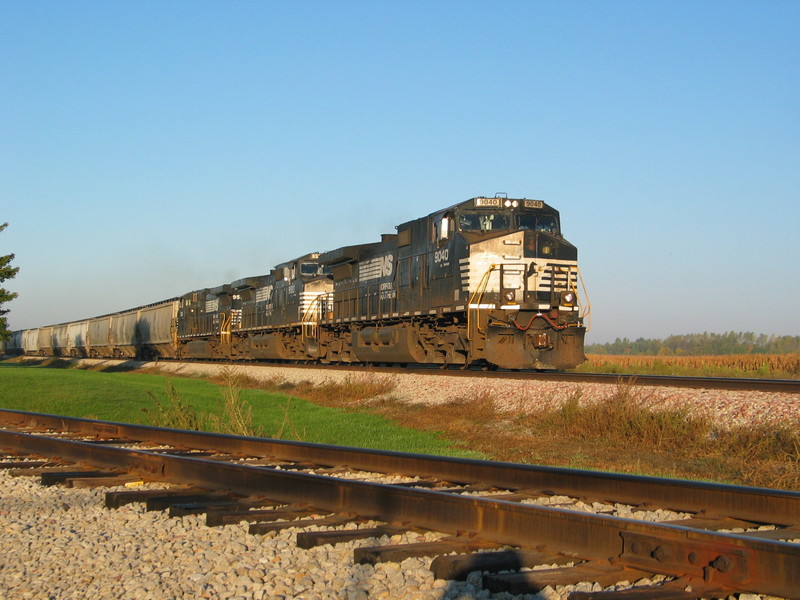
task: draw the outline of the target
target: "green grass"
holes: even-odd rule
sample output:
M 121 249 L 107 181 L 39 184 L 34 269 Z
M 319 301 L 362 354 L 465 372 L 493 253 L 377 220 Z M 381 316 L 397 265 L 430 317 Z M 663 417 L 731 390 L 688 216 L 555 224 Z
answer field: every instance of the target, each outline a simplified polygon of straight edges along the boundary
M 159 409 L 153 397 L 164 407 L 170 404 L 169 385 L 174 386 L 176 396 L 182 403 L 201 413 L 219 414 L 225 387 L 206 380 L 139 373 L 101 372 L 61 368 L 50 368 L 0 362 L 0 408 L 144 424 L 158 424 Z M 395 425 L 390 420 L 358 409 L 346 410 L 321 406 L 282 393 L 246 388 L 238 391 L 242 400 L 252 407 L 253 426 L 267 437 L 280 437 L 310 442 L 441 455 L 478 457 L 477 453 L 458 448 L 436 432 L 423 432 Z

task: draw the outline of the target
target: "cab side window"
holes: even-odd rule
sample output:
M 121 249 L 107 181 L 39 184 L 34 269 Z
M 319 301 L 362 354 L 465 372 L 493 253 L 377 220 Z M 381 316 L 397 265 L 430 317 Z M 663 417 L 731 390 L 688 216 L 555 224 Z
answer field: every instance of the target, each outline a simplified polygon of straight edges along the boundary
M 434 242 L 441 242 L 449 239 L 451 231 L 451 219 L 449 214 L 445 214 L 441 219 L 437 219 L 434 223 Z

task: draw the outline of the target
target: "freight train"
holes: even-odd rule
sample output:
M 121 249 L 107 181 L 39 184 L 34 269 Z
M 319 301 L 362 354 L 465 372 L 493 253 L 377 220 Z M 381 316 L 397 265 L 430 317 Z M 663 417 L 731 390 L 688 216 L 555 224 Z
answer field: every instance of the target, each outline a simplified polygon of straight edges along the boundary
M 277 265 L 269 274 L 245 278 L 213 288 L 202 289 L 160 302 L 94 318 L 15 332 L 6 345 L 5 352 L 44 356 L 298 361 L 329 363 L 415 363 L 448 366 L 518 369 L 557 370 L 575 367 L 585 360 L 583 347 L 589 308 L 577 261 L 577 249 L 562 236 L 559 212 L 541 200 L 513 199 L 498 195 L 471 199 L 397 226 L 395 234 L 383 234 L 379 242 L 348 246 L 321 253 L 311 253 Z

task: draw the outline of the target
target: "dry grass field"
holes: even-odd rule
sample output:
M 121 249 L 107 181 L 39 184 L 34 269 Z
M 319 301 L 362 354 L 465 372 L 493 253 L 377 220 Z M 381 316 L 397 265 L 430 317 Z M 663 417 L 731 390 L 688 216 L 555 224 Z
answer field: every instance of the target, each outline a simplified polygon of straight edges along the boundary
M 643 374 L 748 377 L 781 378 L 800 379 L 800 352 L 789 354 L 752 354 L 697 356 L 653 356 L 631 355 L 609 355 L 589 354 L 587 362 L 576 370 L 583 372 L 624 373 Z

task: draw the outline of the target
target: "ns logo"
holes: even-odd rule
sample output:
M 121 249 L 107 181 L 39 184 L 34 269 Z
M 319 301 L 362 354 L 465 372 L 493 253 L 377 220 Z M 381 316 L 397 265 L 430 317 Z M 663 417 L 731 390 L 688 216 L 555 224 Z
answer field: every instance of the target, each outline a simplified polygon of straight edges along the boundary
M 381 272 L 382 276 L 387 277 L 392 275 L 393 271 L 393 262 L 394 256 L 390 254 L 380 258 L 381 264 Z
M 393 276 L 394 266 L 394 256 L 390 254 L 371 259 L 364 262 L 360 263 L 358 276 L 360 281 L 368 281 L 380 278 L 389 277 Z

